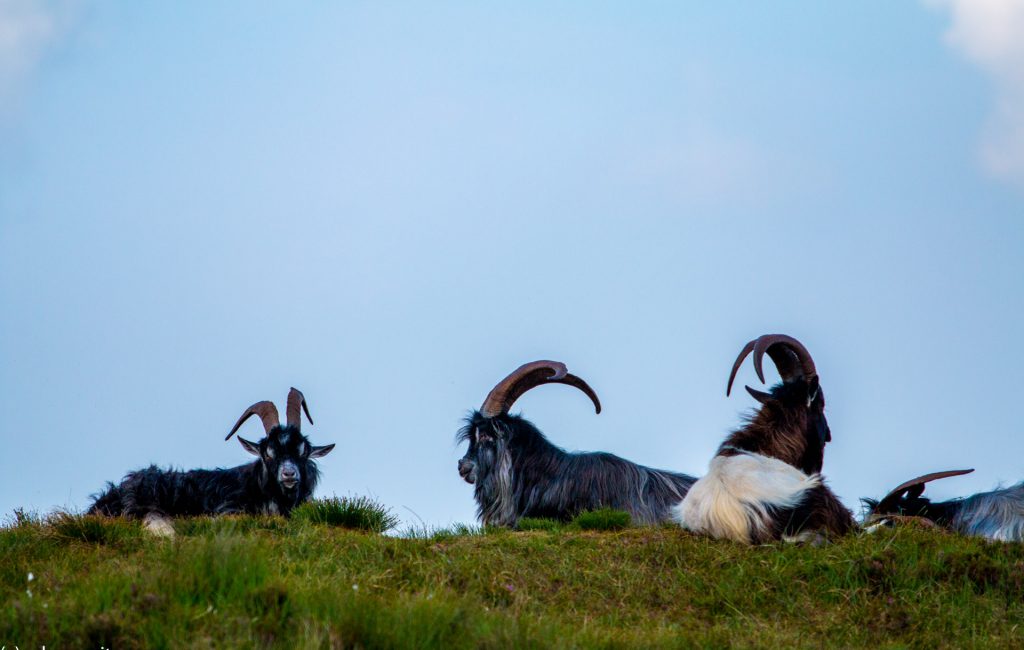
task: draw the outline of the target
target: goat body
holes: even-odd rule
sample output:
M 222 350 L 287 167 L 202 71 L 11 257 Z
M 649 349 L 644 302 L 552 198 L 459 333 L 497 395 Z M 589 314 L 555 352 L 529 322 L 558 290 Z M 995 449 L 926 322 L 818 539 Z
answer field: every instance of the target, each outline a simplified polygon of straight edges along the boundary
M 96 498 L 88 513 L 110 516 L 125 516 L 140 518 L 155 514 L 169 517 L 230 514 L 279 514 L 287 516 L 296 505 L 308 500 L 316 486 L 318 472 L 314 464 L 306 469 L 308 479 L 290 494 L 286 494 L 261 466 L 261 461 L 227 469 L 163 470 L 154 465 L 130 473 L 117 485 L 109 483 L 107 489 Z
M 1024 481 L 1011 487 L 973 495 L 949 504 L 956 507 L 951 523 L 952 528 L 964 534 L 981 536 L 998 541 L 1024 541 Z
M 294 507 L 310 498 L 318 481 L 319 473 L 314 459 L 327 455 L 335 445 L 313 446 L 301 432 L 301 414 L 303 410 L 312 423 L 302 392 L 292 387 L 288 398 L 287 425 L 279 424 L 277 408 L 269 401 L 258 402 L 246 410 L 226 438 L 230 438 L 251 415 L 259 415 L 267 435 L 257 443 L 238 437 L 244 449 L 258 458 L 255 462 L 227 469 L 163 470 L 154 465 L 130 473 L 118 484 L 109 483 L 105 491 L 96 497 L 87 514 L 142 518 L 157 530 L 170 530 L 166 517 L 197 515 L 213 515 L 233 513 L 288 515 Z
M 686 475 L 642 466 L 608 453 L 570 453 L 552 444 L 533 424 L 519 416 L 503 414 L 490 418 L 476 411 L 460 432 L 459 439 L 469 442 L 470 447 L 460 464 L 460 472 L 473 483 L 479 518 L 485 525 L 514 527 L 522 517 L 540 517 L 567 520 L 582 512 L 606 507 L 627 511 L 636 524 L 649 525 L 669 521 L 671 507 L 681 501 L 696 479 Z M 464 471 L 466 463 L 472 463 L 472 469 Z
M 747 388 L 762 406 L 747 423 L 728 437 L 711 461 L 708 474 L 696 482 L 673 512 L 673 520 L 687 530 L 744 543 L 761 543 L 783 539 L 796 540 L 819 534 L 836 536 L 846 534 L 855 526 L 852 514 L 825 484 L 820 474 L 825 445 L 832 437 L 824 413 L 824 399 L 809 353 L 794 339 L 781 335 L 767 335 L 747 344 L 734 365 L 729 389 L 737 368 L 752 349 L 755 353 L 754 363 L 760 377 L 760 354 L 769 353 L 779 369 L 784 381 L 766 393 Z
M 863 499 L 869 513 L 866 521 L 884 520 L 889 515 L 919 517 L 933 522 L 937 525 L 962 534 L 982 537 L 995 541 L 1024 541 L 1024 481 L 1010 487 L 975 494 L 967 497 L 935 502 L 922 496 L 925 484 L 931 480 L 966 473 L 971 470 L 955 470 L 927 475 L 904 484 L 879 501 Z

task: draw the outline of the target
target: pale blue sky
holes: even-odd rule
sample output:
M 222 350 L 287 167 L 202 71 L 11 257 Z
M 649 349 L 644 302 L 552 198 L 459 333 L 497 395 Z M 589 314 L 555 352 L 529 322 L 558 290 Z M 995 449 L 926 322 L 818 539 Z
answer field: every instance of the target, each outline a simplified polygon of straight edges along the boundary
M 0 408 L 4 411 L 0 511 L 84 506 L 105 481 L 152 462 L 186 468 L 235 465 L 250 457 L 223 436 L 249 403 L 284 399 L 291 384 L 305 391 L 316 424 L 306 430 L 316 444 L 338 443 L 322 464 L 321 495 L 369 494 L 392 507 L 405 523 L 473 522 L 472 490 L 456 473 L 459 422 L 509 370 L 538 357 L 563 360 L 598 391 L 606 410 L 596 417 L 583 396 L 561 386 L 536 390 L 517 405 L 557 443 L 570 449 L 605 450 L 647 464 L 701 475 L 719 442 L 753 403 L 743 392 L 724 397 L 728 369 L 743 343 L 762 332 L 789 332 L 810 347 L 821 373 L 834 440 L 826 452 L 825 474 L 849 506 L 923 472 L 970 465 L 977 473 L 932 487 L 942 497 L 1024 479 L 1024 431 L 1016 411 L 1024 325 L 1024 75 L 1024 51 L 1000 34 L 1024 23 L 1017 0 L 993 0 L 1011 14 L 976 15 L 961 2 L 741 3 L 541 3 L 499 7 L 467 3 L 181 4 L 0 1 L 0 153 Z M 757 382 L 748 364 L 739 379 Z M 258 438 L 255 420 L 241 433 Z

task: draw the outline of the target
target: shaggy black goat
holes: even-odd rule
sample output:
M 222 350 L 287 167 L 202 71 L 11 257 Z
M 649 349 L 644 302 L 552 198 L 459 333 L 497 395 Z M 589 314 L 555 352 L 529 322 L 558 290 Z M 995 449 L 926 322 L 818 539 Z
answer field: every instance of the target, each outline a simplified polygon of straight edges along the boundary
M 824 412 L 825 402 L 813 361 L 805 346 L 787 335 L 765 335 L 747 343 L 734 363 L 727 387 L 729 396 L 737 370 L 751 350 L 757 376 L 764 383 L 762 362 L 765 352 L 771 357 L 784 381 L 767 393 L 745 387 L 762 406 L 745 424 L 726 439 L 711 462 L 708 474 L 695 483 L 674 513 L 675 520 L 686 529 L 720 538 L 726 538 L 745 543 L 761 543 L 780 539 L 799 540 L 823 535 L 843 535 L 854 526 L 853 516 L 824 483 L 819 473 L 822 468 L 825 444 L 832 438 Z
M 179 471 L 158 469 L 155 465 L 129 473 L 117 486 L 109 482 L 107 489 L 96 498 L 87 514 L 143 518 L 154 531 L 166 533 L 171 530 L 165 518 L 177 516 L 241 513 L 289 514 L 294 507 L 310 498 L 318 480 L 318 470 L 313 459 L 325 456 L 336 445 L 312 446 L 301 432 L 301 411 L 312 422 L 305 399 L 300 391 L 292 387 L 288 397 L 286 425 L 280 425 L 277 408 L 272 402 L 264 401 L 254 404 L 243 413 L 226 438 L 230 438 L 250 416 L 259 415 L 267 435 L 257 443 L 238 437 L 244 449 L 259 458 L 254 462 L 228 469 Z
M 934 502 L 922 496 L 928 482 L 942 478 L 970 473 L 973 469 L 944 471 L 928 474 L 903 483 L 879 501 L 862 499 L 869 511 L 865 524 L 880 524 L 897 517 L 921 518 L 937 525 L 963 534 L 983 537 L 997 541 L 1024 541 L 1024 482 L 1005 488 L 941 502 Z
M 512 527 L 523 517 L 541 517 L 566 520 L 584 511 L 607 507 L 627 511 L 635 523 L 648 525 L 668 520 L 670 508 L 681 500 L 696 479 L 686 475 L 644 467 L 608 453 L 570 453 L 554 445 L 530 422 L 508 412 L 517 399 L 527 391 L 542 384 L 559 383 L 577 387 L 591 399 L 598 414 L 602 410 L 597 395 L 583 380 L 569 373 L 563 363 L 551 361 L 537 361 L 522 366 L 497 385 L 489 394 L 480 409 L 472 413 L 457 437 L 470 443 L 466 454 L 458 463 L 459 474 L 469 483 L 473 484 L 479 519 L 485 524 Z

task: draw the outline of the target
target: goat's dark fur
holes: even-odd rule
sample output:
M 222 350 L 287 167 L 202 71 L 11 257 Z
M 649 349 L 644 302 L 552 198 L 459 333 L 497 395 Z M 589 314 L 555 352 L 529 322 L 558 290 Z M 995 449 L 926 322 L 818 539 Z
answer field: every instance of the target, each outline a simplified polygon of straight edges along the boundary
M 779 459 L 809 475 L 818 474 L 822 471 L 825 445 L 831 440 L 831 432 L 824 413 L 825 399 L 816 378 L 809 383 L 803 379 L 776 385 L 745 425 L 731 434 L 719 449 L 719 454 L 729 455 L 731 449 L 740 449 Z M 803 502 L 794 508 L 778 509 L 773 512 L 772 538 L 794 537 L 807 530 L 821 531 L 831 535 L 845 535 L 855 526 L 853 515 L 826 485 L 822 484 L 808 491 Z M 814 399 L 808 405 L 808 396 L 815 394 Z
M 96 497 L 89 514 L 143 518 L 149 515 L 176 516 L 231 514 L 235 513 L 288 515 L 293 508 L 311 497 L 318 480 L 319 472 L 313 458 L 325 455 L 335 446 L 313 447 L 297 428 L 278 425 L 259 444 L 240 439 L 247 451 L 259 457 L 255 462 L 227 469 L 163 470 L 154 465 L 130 473 L 118 484 L 109 483 L 105 491 Z M 298 479 L 292 488 L 287 488 L 288 481 L 282 482 L 280 474 L 289 462 L 296 472 L 287 476 Z
M 787 383 L 781 383 L 772 388 L 769 393 L 758 393 L 755 397 L 761 402 L 761 407 L 746 418 L 744 425 L 732 433 L 719 448 L 719 453 L 730 448 L 742 450 L 777 458 L 810 475 L 822 471 L 825 445 L 831 438 L 831 432 L 824 414 L 825 399 L 816 379 L 809 383 L 802 379 Z M 808 399 L 812 392 L 816 395 L 808 405 Z
M 606 507 L 627 511 L 636 524 L 650 525 L 669 520 L 670 507 L 679 502 L 696 479 L 687 475 L 644 467 L 609 453 L 572 453 L 555 446 L 531 423 L 520 416 L 503 414 L 488 418 L 477 410 L 469 417 L 458 435 L 458 440 L 469 442 L 469 449 L 459 463 L 460 475 L 473 484 L 479 519 L 486 525 L 514 527 L 522 517 L 540 517 L 567 520 L 581 512 Z

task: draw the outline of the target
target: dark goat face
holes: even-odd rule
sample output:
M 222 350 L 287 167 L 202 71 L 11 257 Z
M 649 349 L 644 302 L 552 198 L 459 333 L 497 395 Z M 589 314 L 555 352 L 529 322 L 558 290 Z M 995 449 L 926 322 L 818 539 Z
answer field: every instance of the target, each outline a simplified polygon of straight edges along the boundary
M 323 446 L 314 446 L 295 428 L 286 426 L 273 428 L 268 435 L 258 443 L 239 438 L 241 444 L 250 453 L 259 457 L 268 476 L 275 480 L 283 494 L 293 494 L 304 481 L 308 480 L 309 461 L 327 455 L 334 448 L 334 444 Z
M 868 499 L 862 500 L 867 507 L 869 515 L 875 517 L 883 517 L 887 515 L 894 515 L 924 518 L 943 525 L 948 524 L 962 506 L 962 502 L 958 500 L 935 503 L 923 496 L 927 484 L 935 480 L 972 473 L 974 469 L 958 469 L 933 472 L 904 482 L 879 501 Z
M 895 515 L 915 517 L 921 517 L 929 519 L 935 519 L 931 510 L 931 500 L 922 496 L 918 495 L 907 494 L 884 509 L 886 512 L 874 512 L 871 514 L 880 515 Z
M 491 420 L 484 418 L 476 418 L 459 433 L 459 438 L 467 441 L 469 445 L 466 453 L 458 462 L 458 470 L 461 477 L 468 483 L 473 484 L 485 476 L 490 468 L 494 466 L 498 453 L 498 446 L 499 430 Z

